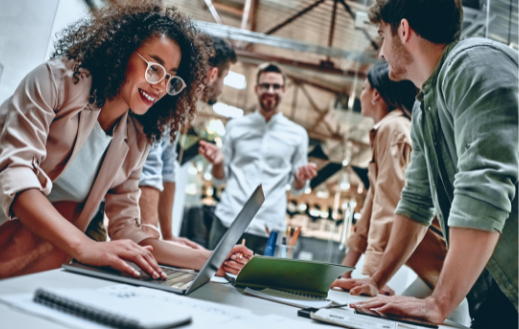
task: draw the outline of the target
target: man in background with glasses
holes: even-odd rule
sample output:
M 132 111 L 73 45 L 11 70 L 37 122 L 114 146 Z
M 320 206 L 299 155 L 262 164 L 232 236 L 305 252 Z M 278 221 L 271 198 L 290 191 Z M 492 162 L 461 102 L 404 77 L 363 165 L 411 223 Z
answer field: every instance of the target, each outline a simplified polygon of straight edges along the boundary
M 264 63 L 258 67 L 255 91 L 258 97 L 258 110 L 241 118 L 231 120 L 227 125 L 222 150 L 211 144 L 201 141 L 199 153 L 205 156 L 213 166 L 212 172 L 214 185 L 221 185 L 227 181 L 226 188 L 216 209 L 209 240 L 209 249 L 215 248 L 256 186 L 262 183 L 266 197 L 265 202 L 242 237 L 246 240 L 246 246 L 258 254 L 263 254 L 268 240 L 266 229 L 285 231 L 285 216 L 287 204 L 286 189 L 289 184 L 293 194 L 301 194 L 307 186 L 310 180 L 317 175 L 316 164 L 307 164 L 308 135 L 304 128 L 284 117 L 279 108 L 285 89 L 286 77 L 280 67 L 272 63 Z

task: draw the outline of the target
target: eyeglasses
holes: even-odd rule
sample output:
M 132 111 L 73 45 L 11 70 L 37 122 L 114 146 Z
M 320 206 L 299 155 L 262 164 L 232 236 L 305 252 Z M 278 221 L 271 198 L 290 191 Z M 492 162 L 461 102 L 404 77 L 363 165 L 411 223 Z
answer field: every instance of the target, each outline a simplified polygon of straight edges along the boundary
M 270 90 L 271 86 L 273 88 L 274 92 L 278 92 L 285 86 L 278 84 L 274 84 L 262 83 L 260 84 L 259 85 L 259 89 L 263 91 L 267 91 Z
M 144 57 L 137 53 L 137 55 L 143 59 L 147 65 L 147 68 L 145 73 L 145 77 L 148 82 L 152 84 L 156 84 L 160 82 L 165 78 L 167 78 L 166 91 L 169 95 L 173 96 L 178 94 L 187 86 L 181 77 L 168 74 L 163 66 L 157 63 L 153 62 L 147 61 Z

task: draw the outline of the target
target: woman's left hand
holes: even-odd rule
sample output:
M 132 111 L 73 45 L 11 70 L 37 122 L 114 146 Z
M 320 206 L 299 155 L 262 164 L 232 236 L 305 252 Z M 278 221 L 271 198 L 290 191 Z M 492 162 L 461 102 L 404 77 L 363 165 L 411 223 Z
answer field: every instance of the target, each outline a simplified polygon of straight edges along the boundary
M 241 270 L 248 262 L 253 256 L 253 252 L 244 246 L 242 245 L 237 245 L 233 247 L 233 248 L 227 258 L 222 265 L 216 274 L 218 276 L 224 276 L 226 271 L 233 274 L 238 274 Z

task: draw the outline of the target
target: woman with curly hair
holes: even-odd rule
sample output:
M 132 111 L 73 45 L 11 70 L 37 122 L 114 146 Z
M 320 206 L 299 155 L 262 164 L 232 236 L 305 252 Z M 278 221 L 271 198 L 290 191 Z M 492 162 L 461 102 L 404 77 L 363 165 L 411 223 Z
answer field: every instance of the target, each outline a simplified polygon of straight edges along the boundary
M 95 266 L 109 266 L 136 276 L 140 275 L 123 260 L 132 261 L 154 278 L 166 277 L 156 262 L 199 270 L 209 256 L 210 251 L 185 248 L 152 238 L 140 228 L 138 201 L 140 174 L 151 142 L 160 138 L 166 130 L 173 136 L 180 123 L 192 119 L 199 90 L 208 69 L 208 58 L 212 52 L 189 20 L 174 7 L 163 8 L 149 1 L 129 6 L 117 4 L 69 27 L 57 43 L 53 58 L 35 69 L 24 78 L 14 94 L 0 106 L 0 278 L 32 273 L 59 267 L 74 258 L 83 263 Z M 106 204 L 105 211 L 109 220 L 108 230 L 112 242 L 95 242 L 83 234 L 104 197 Z M 253 254 L 245 247 L 236 245 L 231 254 L 242 253 L 244 258 L 226 261 L 219 272 L 227 271 L 237 273 Z

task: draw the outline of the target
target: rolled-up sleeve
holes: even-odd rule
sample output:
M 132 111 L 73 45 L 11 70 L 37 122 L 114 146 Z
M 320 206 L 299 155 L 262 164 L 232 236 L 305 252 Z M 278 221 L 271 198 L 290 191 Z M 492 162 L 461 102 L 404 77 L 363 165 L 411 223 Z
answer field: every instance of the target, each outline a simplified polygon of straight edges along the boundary
M 176 182 L 176 169 L 178 164 L 177 159 L 177 154 L 176 150 L 177 142 L 176 138 L 173 143 L 167 140 L 163 148 L 162 157 L 163 166 L 162 171 L 162 178 L 163 182 L 168 182 L 172 183 Z
M 55 79 L 49 65 L 43 63 L 24 78 L 13 95 L 0 106 L 0 124 L 2 124 L 0 139 L 0 203 L 2 210 L 8 219 L 15 219 L 11 211 L 11 205 L 17 193 L 29 189 L 37 189 L 46 194 L 50 194 L 52 183 L 48 176 L 40 168 L 39 164 L 43 162 L 46 156 L 46 143 L 50 126 L 55 117 L 54 109 L 59 105 L 59 97 Z
M 518 149 L 518 72 L 517 59 L 513 60 L 503 52 L 492 47 L 480 47 L 478 52 L 464 51 L 453 59 L 449 67 L 449 72 L 442 84 L 447 106 L 452 112 L 454 127 L 456 151 L 458 159 L 457 172 L 454 178 L 454 196 L 448 221 L 448 226 L 477 229 L 489 231 L 502 230 L 512 208 L 511 202 L 515 195 L 515 185 L 518 179 Z
M 420 128 L 419 121 L 422 114 L 420 110 L 419 103 L 416 103 L 413 109 L 411 135 L 413 151 L 411 153 L 411 161 L 405 173 L 406 177 L 406 184 L 402 191 L 400 200 L 394 213 L 402 215 L 428 227 L 432 222 L 434 214 L 434 207 L 432 199 L 425 156 L 422 149 L 423 145 L 423 136 L 419 135 Z
M 143 168 L 139 184 L 139 186 L 149 186 L 158 189 L 159 191 L 163 191 L 162 172 L 164 164 L 162 159 L 162 155 L 163 149 L 161 141 L 157 141 L 152 144 L 149 152 L 145 162 Z
M 133 240 L 134 242 L 139 243 L 144 240 L 151 237 L 141 229 L 140 218 L 140 209 L 138 203 L 140 195 L 139 183 L 141 174 L 146 156 L 143 156 L 136 167 L 125 181 L 117 186 L 109 190 L 105 197 L 105 214 L 109 218 L 108 233 L 112 240 L 127 239 Z
M 234 125 L 233 119 L 227 123 L 225 135 L 223 139 L 221 152 L 222 152 L 224 159 L 224 171 L 225 175 L 222 179 L 218 179 L 213 176 L 213 184 L 218 187 L 226 183 L 230 174 L 231 169 L 231 164 L 233 160 L 234 154 L 233 148 L 234 148 L 232 137 L 232 128 Z
M 296 151 L 291 161 L 292 165 L 292 170 L 290 173 L 290 181 L 289 179 L 292 194 L 297 195 L 301 195 L 306 188 L 310 186 L 310 180 L 307 180 L 304 186 L 300 189 L 295 189 L 293 184 L 295 179 L 295 174 L 298 169 L 308 163 L 308 150 L 309 138 L 305 129 L 301 129 L 300 138 L 300 142 L 297 147 Z

